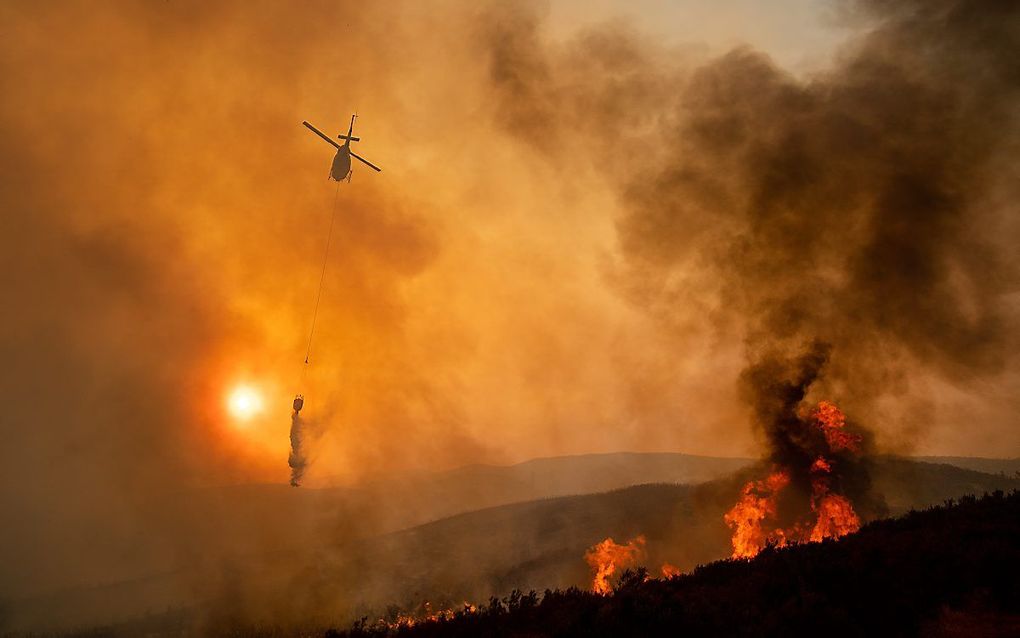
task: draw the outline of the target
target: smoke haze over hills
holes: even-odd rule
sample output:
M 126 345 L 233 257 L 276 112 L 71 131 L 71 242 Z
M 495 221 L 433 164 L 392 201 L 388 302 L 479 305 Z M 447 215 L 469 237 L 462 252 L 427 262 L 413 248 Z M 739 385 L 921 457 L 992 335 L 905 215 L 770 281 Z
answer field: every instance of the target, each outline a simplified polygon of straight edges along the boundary
M 105 5 L 76 1 L 0 5 L 0 133 L 0 269 L 6 311 L 0 317 L 3 480 L 0 484 L 0 599 L 182 570 L 199 575 L 179 584 L 192 594 L 231 596 L 236 558 L 192 531 L 206 529 L 186 496 L 207 486 L 289 481 L 289 401 L 301 390 L 315 435 L 302 450 L 303 481 L 312 487 L 482 463 L 511 464 L 536 457 L 626 451 L 765 457 L 764 437 L 741 390 L 741 373 L 777 354 L 794 357 L 817 339 L 831 346 L 828 362 L 808 391 L 807 400 L 831 399 L 872 432 L 878 452 L 991 457 L 1020 455 L 1020 366 L 1016 354 L 1020 289 L 1017 173 L 1020 16 L 1014 2 L 842 2 L 831 5 L 849 39 L 826 63 L 794 75 L 763 50 L 647 38 L 639 24 L 610 20 L 569 30 L 549 22 L 564 10 L 541 2 L 350 3 L 124 2 Z M 357 111 L 359 146 L 384 172 L 359 171 L 342 186 L 312 364 L 303 383 L 301 366 L 334 187 L 325 181 L 331 149 L 299 126 L 305 118 L 333 134 Z M 270 555 L 286 535 L 319 534 L 327 523 L 313 515 L 250 525 L 243 544 Z M 242 422 L 227 414 L 224 397 L 239 382 L 260 388 L 266 411 Z M 274 584 L 296 584 L 327 548 L 307 547 L 305 556 L 273 564 Z M 368 523 L 353 515 L 328 531 L 337 545 L 366 535 Z M 310 594 L 285 613 L 322 602 Z

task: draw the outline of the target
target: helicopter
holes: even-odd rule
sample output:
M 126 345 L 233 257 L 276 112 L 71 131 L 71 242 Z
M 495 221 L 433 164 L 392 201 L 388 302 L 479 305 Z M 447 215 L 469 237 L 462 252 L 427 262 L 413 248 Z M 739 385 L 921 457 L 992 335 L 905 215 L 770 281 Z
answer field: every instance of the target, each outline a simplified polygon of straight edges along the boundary
M 353 136 L 353 127 L 357 114 L 352 117 L 347 135 L 338 135 L 337 138 L 345 142 L 341 145 L 334 141 L 307 121 L 302 121 L 303 125 L 337 149 L 336 154 L 333 159 L 330 171 L 329 178 L 339 182 L 345 179 L 349 182 L 352 173 L 351 166 L 351 157 L 357 159 L 376 171 L 381 172 L 380 168 L 353 152 L 350 148 L 351 141 L 360 141 L 359 137 Z

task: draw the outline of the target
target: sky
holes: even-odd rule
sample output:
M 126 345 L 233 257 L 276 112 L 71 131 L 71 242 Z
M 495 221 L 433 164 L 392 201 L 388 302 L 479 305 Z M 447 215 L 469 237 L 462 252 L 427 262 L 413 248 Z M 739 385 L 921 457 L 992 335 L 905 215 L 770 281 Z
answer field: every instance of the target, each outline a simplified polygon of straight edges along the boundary
M 761 440 L 740 389 L 741 374 L 763 351 L 796 351 L 817 338 L 833 344 L 832 359 L 812 399 L 829 398 L 874 431 L 880 452 L 1020 456 L 1015 328 L 1020 301 L 1016 257 L 1016 145 L 1015 72 L 995 48 L 1004 34 L 947 2 L 882 10 L 875 2 L 654 2 L 386 3 L 132 2 L 90 2 L 5 3 L 0 14 L 9 31 L 0 45 L 1 217 L 3 395 L 5 400 L 2 503 L 16 516 L 11 553 L 42 534 L 41 547 L 61 545 L 82 521 L 113 520 L 130 533 L 162 494 L 204 485 L 286 481 L 291 399 L 303 392 L 311 447 L 310 485 L 346 483 L 381 474 L 590 452 L 671 451 L 724 456 L 758 456 Z M 326 180 L 333 149 L 299 125 L 305 119 L 331 134 L 342 133 L 356 111 L 356 151 L 384 169 L 378 174 L 356 164 L 350 184 Z M 309 367 L 302 366 L 333 207 L 336 217 Z M 229 396 L 240 386 L 258 395 L 262 405 L 248 419 L 232 414 Z
M 548 26 L 551 37 L 568 38 L 581 26 L 612 23 L 626 26 L 668 47 L 694 49 L 719 54 L 735 47 L 747 45 L 768 53 L 781 67 L 796 73 L 806 73 L 822 69 L 853 30 L 840 5 L 830 0 L 784 0 L 766 3 L 749 0 L 722 0 L 718 2 L 699 2 L 692 0 L 640 0 L 625 3 L 608 0 L 585 2 L 558 0 L 548 4 Z

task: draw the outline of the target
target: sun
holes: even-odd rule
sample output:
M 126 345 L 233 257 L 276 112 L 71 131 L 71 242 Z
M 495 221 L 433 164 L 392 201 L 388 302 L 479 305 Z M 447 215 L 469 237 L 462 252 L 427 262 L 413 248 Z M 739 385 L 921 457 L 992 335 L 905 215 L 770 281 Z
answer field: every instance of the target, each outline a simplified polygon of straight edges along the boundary
M 238 385 L 233 388 L 228 395 L 226 403 L 228 410 L 233 417 L 240 421 L 247 421 L 261 412 L 263 408 L 263 403 L 261 395 L 257 389 L 248 385 Z

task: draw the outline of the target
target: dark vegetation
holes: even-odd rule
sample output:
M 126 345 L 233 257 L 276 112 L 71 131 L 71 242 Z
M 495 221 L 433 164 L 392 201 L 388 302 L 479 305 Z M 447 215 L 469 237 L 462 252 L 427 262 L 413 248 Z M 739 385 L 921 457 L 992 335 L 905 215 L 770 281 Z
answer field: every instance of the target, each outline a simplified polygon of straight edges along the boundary
M 671 580 L 646 579 L 643 569 L 623 574 L 613 595 L 603 597 L 577 588 L 524 594 L 518 591 L 503 599 L 494 598 L 475 613 L 459 613 L 451 619 L 394 629 L 364 621 L 345 632 L 327 631 L 330 638 L 397 635 L 412 638 L 478 636 L 509 637 L 571 636 L 810 636 L 1016 635 L 1020 627 L 1020 492 L 995 492 L 980 499 L 970 496 L 898 518 L 872 522 L 856 534 L 839 540 L 764 551 L 752 561 L 718 561 Z
M 767 468 L 751 466 L 724 478 L 696 485 L 640 485 L 609 492 L 540 500 L 469 512 L 359 543 L 352 551 L 345 551 L 339 563 L 309 571 L 303 582 L 334 590 L 341 574 L 359 574 L 356 584 L 345 589 L 344 599 L 351 602 L 356 616 L 376 617 L 390 603 L 411 611 L 427 599 L 437 608 L 448 608 L 466 601 L 485 601 L 491 596 L 503 596 L 515 589 L 562 589 L 589 584 L 591 576 L 582 556 L 587 548 L 609 536 L 621 543 L 640 534 L 647 538 L 646 565 L 655 572 L 666 561 L 686 571 L 730 555 L 730 532 L 722 517 L 734 505 L 741 486 L 752 477 L 760 477 Z M 859 511 L 866 521 L 900 514 L 965 494 L 1020 489 L 1020 481 L 944 465 L 921 463 L 893 457 L 876 458 L 871 473 L 875 492 L 881 496 L 882 507 Z
M 85 635 L 133 636 L 228 635 L 321 635 L 328 624 L 347 626 L 356 618 L 395 620 L 398 614 L 419 614 L 428 600 L 434 610 L 457 608 L 465 601 L 483 603 L 493 596 L 505 597 L 514 590 L 561 590 L 590 586 L 591 574 L 582 557 L 586 548 L 610 535 L 620 543 L 641 533 L 647 538 L 646 566 L 658 577 L 658 566 L 667 561 L 687 571 L 730 555 L 729 532 L 721 517 L 734 502 L 742 484 L 765 469 L 752 465 L 724 478 L 697 485 L 649 484 L 601 493 L 543 499 L 468 512 L 390 534 L 342 542 L 335 526 L 323 520 L 325 529 L 337 544 L 331 552 L 315 552 L 315 565 L 293 572 L 294 553 L 278 551 L 273 564 L 258 553 L 239 553 L 227 592 L 280 575 L 240 608 L 231 597 L 202 597 L 178 591 L 186 580 L 171 574 L 46 597 L 18 604 L 0 604 L 0 636 L 6 631 L 58 631 L 99 626 Z M 1020 480 L 949 466 L 888 457 L 876 459 L 872 474 L 875 489 L 885 500 L 885 512 L 867 512 L 867 520 L 924 508 L 964 494 L 1020 489 Z M 633 477 L 646 459 L 642 454 L 622 458 L 583 459 L 583 465 L 615 463 L 626 471 L 612 472 Z M 331 512 L 326 490 L 308 492 L 288 488 L 282 493 L 310 499 L 307 503 Z M 550 459 L 545 472 L 536 470 L 536 486 L 558 490 L 556 478 L 563 474 Z M 249 529 L 263 531 L 255 522 L 263 504 L 258 493 L 237 488 L 253 501 Z M 494 484 L 465 469 L 471 477 L 461 477 L 481 491 Z M 129 603 L 139 611 L 118 613 L 115 606 Z M 327 603 L 339 599 L 346 608 L 339 613 Z M 214 528 L 211 532 L 235 539 L 226 529 Z M 252 610 L 266 609 L 261 618 L 252 618 Z M 654 458 L 646 472 L 658 473 Z M 293 513 L 281 504 L 281 518 Z M 287 616 L 277 613 L 279 607 L 293 611 Z M 299 632 L 295 623 L 307 623 Z

